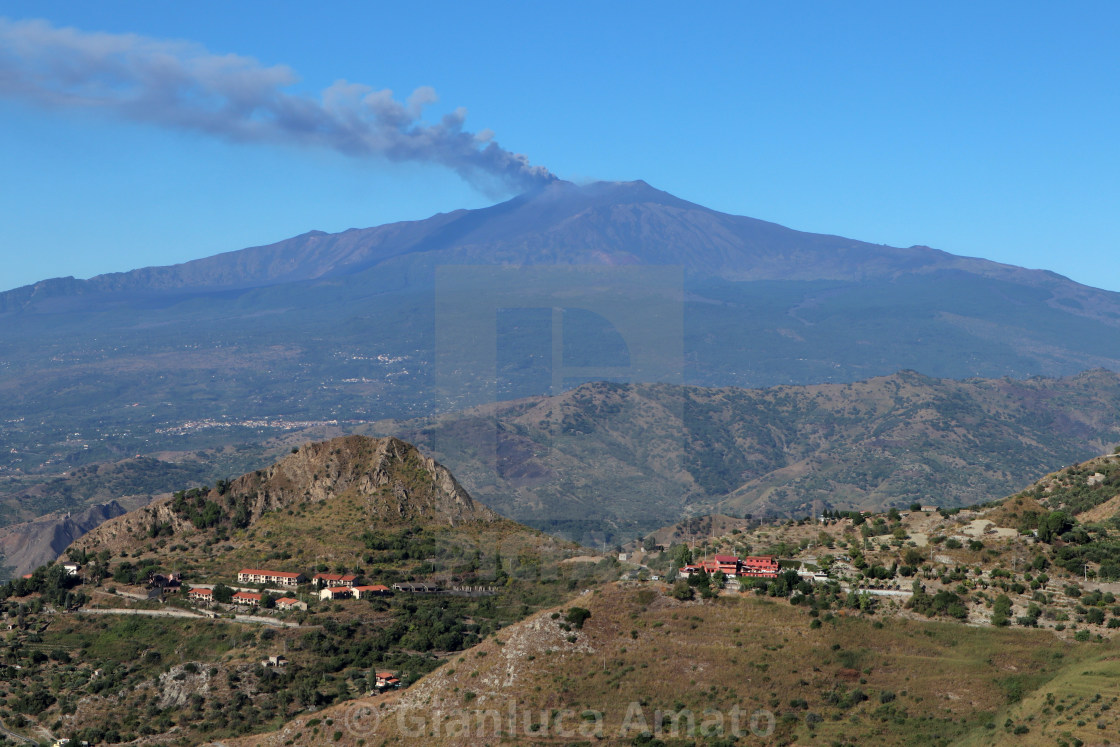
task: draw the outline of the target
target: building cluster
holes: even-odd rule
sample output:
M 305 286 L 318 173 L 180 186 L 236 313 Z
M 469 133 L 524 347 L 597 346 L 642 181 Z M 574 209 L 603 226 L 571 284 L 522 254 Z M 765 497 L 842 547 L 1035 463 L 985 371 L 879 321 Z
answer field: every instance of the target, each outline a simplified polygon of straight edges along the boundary
M 358 576 L 351 574 L 316 573 L 312 580 L 316 587 L 320 589 L 319 596 L 321 600 L 361 599 L 376 596 L 388 595 L 391 590 L 385 585 L 357 585 Z
M 359 578 L 356 574 L 316 573 L 310 580 L 302 573 L 286 572 L 261 569 L 243 569 L 238 574 L 238 582 L 248 584 L 268 584 L 292 588 L 310 582 L 318 591 L 319 598 L 323 600 L 360 599 L 391 594 L 391 589 L 384 585 L 358 585 Z M 232 595 L 232 603 L 252 607 L 261 606 L 263 593 L 238 591 Z M 282 597 L 274 600 L 278 610 L 308 609 L 306 604 L 293 597 Z M 187 597 L 207 604 L 213 601 L 213 589 L 204 587 L 192 587 Z
M 778 558 L 774 556 L 757 556 L 741 558 L 731 555 L 716 555 L 710 560 L 704 560 L 696 564 L 687 565 L 680 569 L 679 576 L 686 578 L 701 572 L 709 574 L 720 572 L 729 579 L 756 578 L 777 578 L 780 568 Z

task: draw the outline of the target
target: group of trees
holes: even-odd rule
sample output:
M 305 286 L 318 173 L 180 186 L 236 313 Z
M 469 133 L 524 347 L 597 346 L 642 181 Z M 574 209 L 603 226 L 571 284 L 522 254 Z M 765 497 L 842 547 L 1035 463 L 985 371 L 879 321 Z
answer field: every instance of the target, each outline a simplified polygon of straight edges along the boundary
M 224 496 L 225 506 L 209 497 L 212 492 L 208 486 L 204 486 L 174 493 L 171 505 L 172 511 L 188 520 L 198 529 L 206 529 L 227 525 L 233 529 L 247 528 L 252 518 L 252 502 L 256 496 L 230 493 L 229 488 L 231 484 L 229 480 L 219 480 L 214 492 L 219 497 Z M 170 533 L 170 527 L 154 524 L 150 533 L 153 537 L 165 532 Z
M 906 606 L 928 617 L 941 616 L 947 616 L 963 620 L 968 615 L 965 601 L 957 594 L 947 589 L 942 589 L 932 595 L 926 593 L 925 589 L 919 581 L 915 580 L 913 584 L 913 594 Z
M 71 574 L 62 564 L 56 563 L 41 567 L 32 573 L 31 578 L 19 578 L 0 586 L 0 601 L 13 597 L 22 597 L 38 593 L 43 604 L 50 604 L 67 609 L 79 607 L 88 600 L 87 594 L 74 590 L 81 582 L 79 577 Z

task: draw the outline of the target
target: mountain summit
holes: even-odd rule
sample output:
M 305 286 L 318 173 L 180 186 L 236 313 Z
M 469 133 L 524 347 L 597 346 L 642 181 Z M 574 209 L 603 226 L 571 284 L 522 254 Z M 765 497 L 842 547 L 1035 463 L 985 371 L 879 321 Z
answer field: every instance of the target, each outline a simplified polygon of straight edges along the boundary
M 696 205 L 638 181 L 577 184 L 556 181 L 497 205 L 334 234 L 314 231 L 283 241 L 165 267 L 81 279 L 56 279 L 0 294 L 0 431 L 5 438 L 0 469 L 22 470 L 264 439 L 278 423 L 327 423 L 415 417 L 435 410 L 558 392 L 590 378 L 746 387 L 857 381 L 906 369 L 941 378 L 1066 376 L 1097 367 L 1120 371 L 1120 294 L 1082 286 L 1056 274 L 957 256 L 926 247 L 896 248 L 789 228 Z M 484 383 L 479 390 L 445 396 L 437 388 L 442 364 L 436 354 L 441 319 L 436 308 L 452 294 L 463 307 L 494 308 L 479 318 L 494 328 L 466 346 L 496 352 L 489 370 L 470 370 L 468 379 Z M 542 293 L 518 288 L 521 268 L 584 268 L 604 268 L 601 294 L 630 316 L 629 332 L 584 302 L 571 273 L 556 272 L 557 281 L 571 286 Z M 445 297 L 437 289 L 438 269 L 467 265 L 503 268 L 500 273 L 458 273 Z M 630 268 L 673 268 L 673 286 L 650 290 Z M 569 365 L 593 372 L 580 379 L 565 372 Z
M 330 234 L 315 230 L 274 244 L 233 251 L 176 265 L 100 275 L 85 281 L 62 277 L 0 294 L 0 310 L 32 305 L 45 296 L 114 293 L 183 292 L 249 288 L 346 276 L 409 256 L 428 255 L 435 264 L 513 264 L 678 265 L 693 275 L 736 281 L 777 280 L 861 280 L 949 270 L 1055 288 L 1074 284 L 1050 273 L 1029 271 L 980 259 L 959 257 L 927 247 L 894 248 L 830 235 L 806 233 L 757 219 L 720 213 L 653 188 L 644 181 L 602 182 L 580 185 L 558 180 L 499 204 L 476 210 L 457 210 L 428 218 Z

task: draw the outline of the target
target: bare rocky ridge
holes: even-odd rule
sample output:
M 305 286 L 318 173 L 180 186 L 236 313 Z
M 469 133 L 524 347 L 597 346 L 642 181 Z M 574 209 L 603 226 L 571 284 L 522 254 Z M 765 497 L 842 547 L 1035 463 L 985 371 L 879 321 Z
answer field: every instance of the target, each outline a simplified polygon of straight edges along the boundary
M 222 488 L 212 488 L 205 499 L 224 504 L 243 499 L 248 507 L 250 525 L 267 512 L 281 510 L 302 502 L 322 503 L 344 495 L 356 495 L 366 500 L 369 519 L 375 523 L 455 526 L 468 522 L 494 522 L 502 520 L 496 512 L 474 501 L 447 469 L 419 452 L 416 447 L 392 437 L 345 436 L 324 442 L 306 444 L 273 466 L 241 476 Z M 191 526 L 189 518 L 173 509 L 173 498 L 164 498 L 136 511 L 107 522 L 80 540 L 78 547 L 105 547 L 116 549 L 129 545 L 152 525 L 169 525 L 176 533 Z

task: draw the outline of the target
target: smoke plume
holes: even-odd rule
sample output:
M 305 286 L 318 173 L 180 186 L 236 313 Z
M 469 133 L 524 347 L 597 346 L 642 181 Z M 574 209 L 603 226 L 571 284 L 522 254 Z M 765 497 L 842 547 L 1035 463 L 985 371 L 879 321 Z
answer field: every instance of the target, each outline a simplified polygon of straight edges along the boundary
M 531 165 L 526 157 L 501 148 L 489 131 L 474 133 L 464 130 L 466 111 L 460 108 L 431 124 L 422 120 L 423 108 L 437 100 L 434 89 L 419 87 L 402 104 L 391 92 L 341 80 L 326 88 L 318 98 L 286 91 L 299 79 L 287 66 L 265 66 L 249 57 L 214 54 L 196 44 L 127 34 L 92 33 L 70 28 L 57 28 L 44 21 L 16 21 L 0 18 L 0 95 L 50 108 L 76 108 L 108 112 L 132 121 L 199 132 L 237 142 L 290 144 L 331 149 L 348 155 L 440 164 L 453 170 L 477 187 L 493 193 L 496 187 L 520 192 L 556 179 L 545 167 Z

